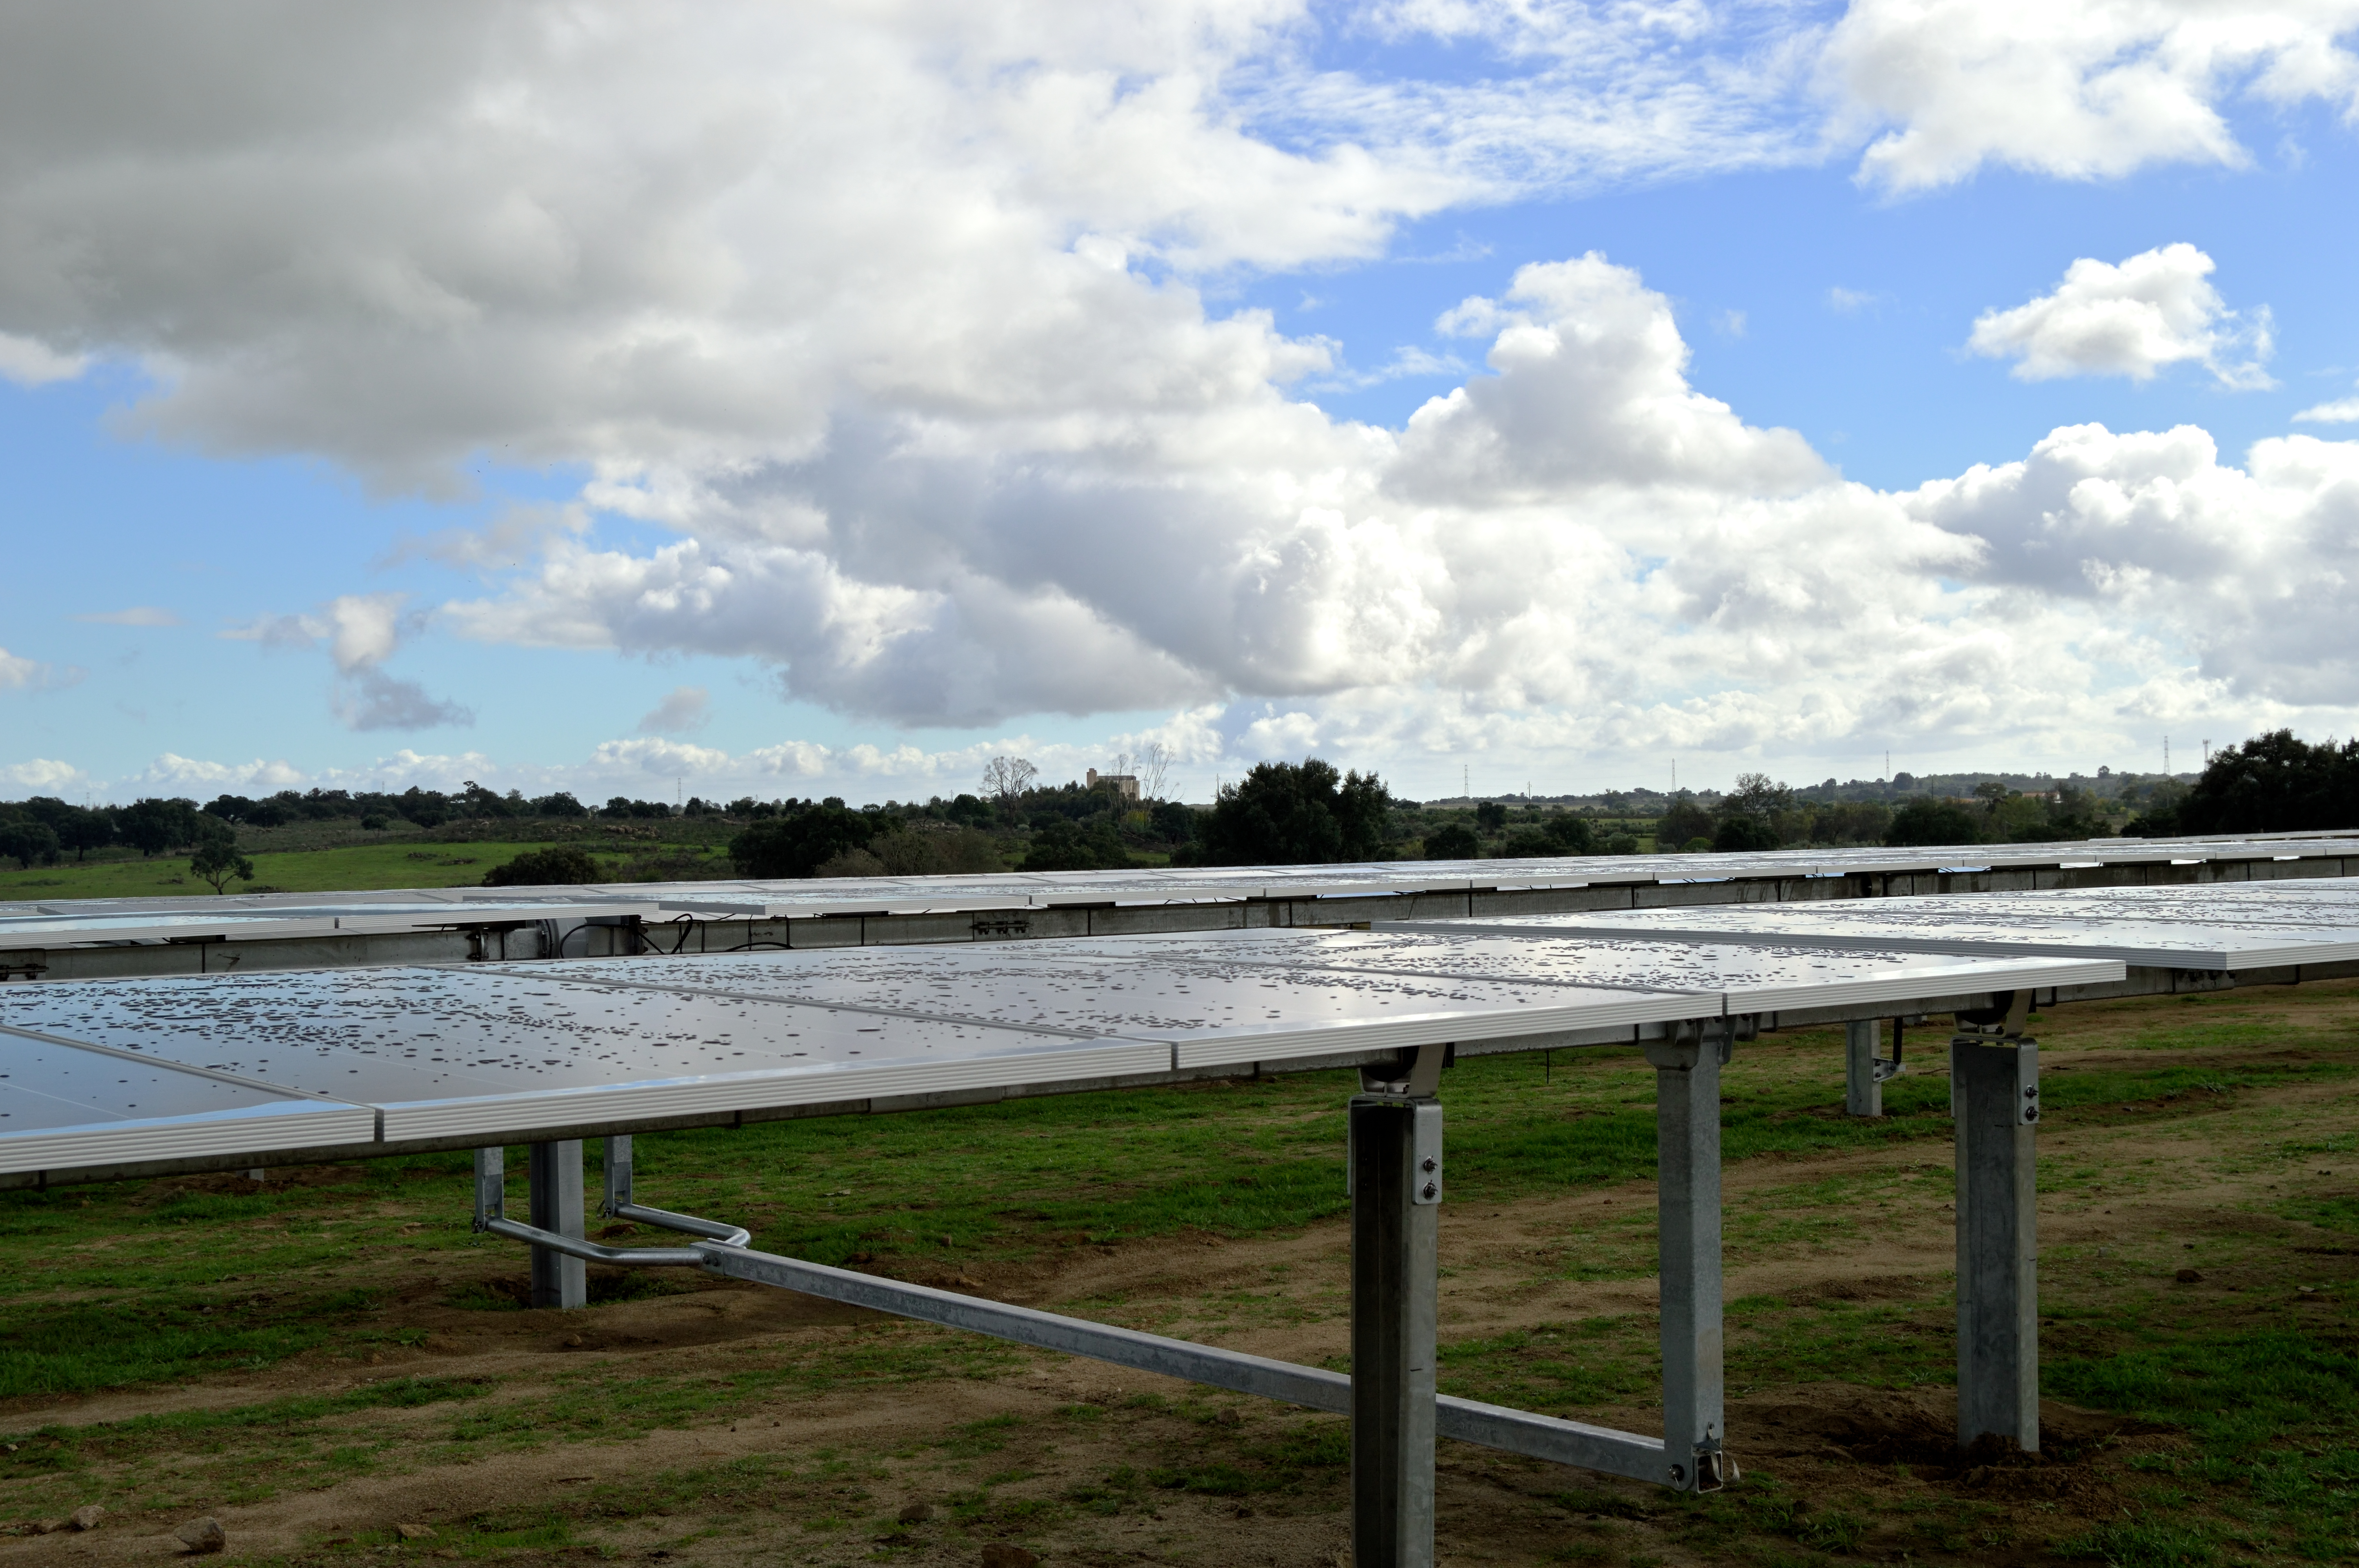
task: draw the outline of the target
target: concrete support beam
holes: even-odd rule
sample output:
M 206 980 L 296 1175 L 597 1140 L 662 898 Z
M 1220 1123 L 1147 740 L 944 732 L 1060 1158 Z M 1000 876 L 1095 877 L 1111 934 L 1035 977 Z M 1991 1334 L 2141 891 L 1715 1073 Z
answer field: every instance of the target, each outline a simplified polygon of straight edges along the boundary
M 1659 1251 L 1666 1484 L 1681 1490 L 1712 1490 L 1724 1484 L 1730 1470 L 1724 1456 L 1720 1076 L 1732 1038 L 1725 1020 L 1710 1020 L 1681 1030 L 1676 1038 L 1646 1048 L 1658 1075 Z
M 528 1145 L 529 1222 L 534 1227 L 576 1239 L 586 1239 L 582 1141 L 577 1140 Z M 531 1305 L 536 1308 L 572 1309 L 586 1306 L 586 1266 L 582 1260 L 536 1246 L 532 1250 Z
M 1439 1203 L 1440 1198 L 1441 1107 L 1432 1098 L 1378 1092 L 1355 1096 L 1349 1104 L 1352 1238 L 1351 1395 L 1353 1561 L 1356 1568 L 1432 1568 L 1434 1562 L 1434 1480 Z
M 2039 1446 L 2036 1192 L 2036 1130 L 2039 1114 L 2037 1044 L 2031 1038 L 1961 1034 L 1950 1045 L 1956 1141 L 1958 1438 L 1963 1447 L 1987 1436 L 2032 1453 Z

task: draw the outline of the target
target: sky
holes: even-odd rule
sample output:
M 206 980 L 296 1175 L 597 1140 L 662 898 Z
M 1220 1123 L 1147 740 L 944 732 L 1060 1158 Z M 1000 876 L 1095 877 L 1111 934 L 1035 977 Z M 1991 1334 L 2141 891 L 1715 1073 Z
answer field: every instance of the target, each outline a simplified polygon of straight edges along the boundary
M 993 755 L 1025 755 L 1057 780 L 1159 748 L 1183 799 L 1272 758 L 1375 770 L 1406 797 L 1843 778 L 1955 768 L 2147 771 L 2281 725 L 2313 739 L 2359 733 L 2359 0 L 1866 0 L 1846 5 L 1466 0 L 662 5 L 419 0 L 397 8 L 157 2 L 114 8 L 17 5 L 0 24 L 0 792 L 96 800 L 323 787 L 914 799 L 973 789 Z

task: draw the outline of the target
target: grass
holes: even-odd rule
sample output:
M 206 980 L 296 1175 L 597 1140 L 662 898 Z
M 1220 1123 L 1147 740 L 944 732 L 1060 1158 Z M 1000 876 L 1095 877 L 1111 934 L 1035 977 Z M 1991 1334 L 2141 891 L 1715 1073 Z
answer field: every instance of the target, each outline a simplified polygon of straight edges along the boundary
M 412 842 L 251 855 L 257 874 L 252 887 L 286 892 L 319 892 L 409 887 L 443 887 L 480 883 L 485 871 L 527 850 L 550 847 L 547 842 L 497 842 L 421 845 Z M 72 863 L 21 871 L 11 862 L 0 873 L 0 898 L 49 901 L 147 896 L 212 896 L 213 889 L 190 874 L 186 855 Z M 246 892 L 248 884 L 231 881 L 230 892 Z
M 462 1152 L 309 1172 L 299 1184 L 206 1178 L 0 1194 L 0 1393 L 24 1413 L 0 1419 L 0 1521 L 102 1499 L 111 1508 L 211 1508 L 506 1452 L 704 1429 L 837 1392 L 993 1383 L 1042 1364 L 1032 1353 L 911 1324 L 842 1325 L 733 1341 L 725 1353 L 671 1361 L 593 1354 L 481 1377 L 367 1376 L 370 1358 L 423 1342 L 421 1321 L 509 1322 L 521 1254 L 469 1232 L 470 1159 Z M 2359 1334 L 2340 1295 L 2295 1296 L 2342 1258 L 2359 1209 L 2320 1175 L 2359 1153 L 2352 1133 L 2279 1109 L 2286 1089 L 2348 1098 L 2359 985 L 2088 1007 L 2053 1020 L 2042 1130 L 2109 1136 L 2042 1163 L 2043 1205 L 2071 1215 L 2170 1199 L 2174 1177 L 2144 1163 L 2203 1135 L 2205 1168 L 2262 1183 L 2255 1206 L 2190 1231 L 2043 1248 L 2047 1393 L 2153 1429 L 2109 1514 L 2051 1530 L 2042 1513 L 1940 1488 L 1854 1497 L 1806 1487 L 1763 1463 L 1737 1490 L 1707 1500 L 1589 1489 L 1538 1500 L 1562 1562 L 1634 1563 L 1676 1545 L 1678 1557 L 1799 1564 L 1914 1555 L 1987 1560 L 2044 1539 L 2060 1557 L 2128 1564 L 2350 1560 L 2359 1547 Z M 1342 1215 L 1342 1111 L 1349 1074 L 1029 1099 L 902 1117 L 795 1121 L 647 1137 L 636 1151 L 646 1201 L 748 1223 L 759 1247 L 912 1277 L 1037 1266 L 1079 1248 L 1288 1237 Z M 892 1558 L 961 1540 L 1030 1538 L 1173 1508 L 1333 1509 L 1345 1460 L 1340 1423 L 1209 1395 L 964 1422 L 917 1444 L 654 1468 L 631 1481 L 514 1500 L 439 1524 L 435 1548 L 471 1558 L 573 1551 L 684 1541 L 720 1519 L 769 1518 Z M 1731 1269 L 1864 1246 L 1884 1214 L 1936 1211 L 1948 1195 L 1949 1127 L 1942 1079 L 1896 1079 L 1881 1123 L 1839 1116 L 1839 1034 L 1778 1034 L 1742 1047 L 1723 1079 L 1725 1157 L 1757 1174 L 1727 1225 Z M 1473 1210 L 1652 1179 L 1651 1073 L 1634 1053 L 1466 1059 L 1446 1079 L 1452 1205 Z M 1940 1284 L 1850 1299 L 1775 1291 L 1731 1302 L 1726 1367 L 1733 1398 L 1760 1385 L 1939 1388 L 1951 1377 L 1951 1304 Z M 1658 1396 L 1650 1311 L 1548 1314 L 1514 1329 L 1445 1334 L 1439 1376 L 1445 1390 L 1563 1414 L 1645 1406 Z M 1536 1291 L 1652 1273 L 1652 1206 L 1637 1200 L 1533 1236 L 1518 1264 Z M 1338 1319 L 1345 1303 L 1274 1264 L 1264 1285 L 1207 1293 L 1171 1331 L 1205 1335 Z M 284 1368 L 305 1368 L 301 1391 L 75 1426 L 49 1419 L 44 1402 L 111 1390 L 229 1386 Z M 875 1498 L 922 1479 L 946 1499 L 932 1524 L 901 1522 Z M 705 1288 L 690 1275 L 614 1277 L 602 1300 Z M 1151 1327 L 1174 1308 L 1114 1298 L 1070 1308 Z M 2176 1288 L 2171 1271 L 2190 1255 L 2244 1293 Z M 1056 1454 L 1119 1454 L 1079 1480 L 1047 1478 Z M 317 1550 L 364 1553 L 391 1542 L 358 1530 Z M 1891 1157 L 1829 1171 L 1818 1156 L 1880 1150 Z

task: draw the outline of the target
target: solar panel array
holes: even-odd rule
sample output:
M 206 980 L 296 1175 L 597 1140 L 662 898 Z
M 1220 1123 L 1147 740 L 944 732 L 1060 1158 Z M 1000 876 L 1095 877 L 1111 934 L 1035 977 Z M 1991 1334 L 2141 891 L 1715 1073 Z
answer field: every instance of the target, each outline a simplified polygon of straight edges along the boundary
M 2098 984 L 2122 977 L 2118 963 L 1667 942 L 1282 930 L 1013 946 L 951 946 L 86 982 L 0 989 L 0 1090 L 27 1086 L 0 1108 L 0 1173 L 179 1159 L 235 1147 L 255 1155 L 333 1142 L 523 1141 L 592 1124 L 617 1131 L 731 1112 L 1123 1079 L 1249 1064 L 1298 1065 L 1438 1042 L 1544 1044 L 1571 1035 L 1788 1005 L 1863 1005 L 2038 985 Z
M 1631 884 L 1651 885 L 1781 878 L 2199 864 L 2209 861 L 2284 861 L 2353 854 L 2359 845 L 2351 835 L 2315 834 L 1892 849 L 1809 849 L 1735 854 L 1705 853 L 1201 869 L 1178 868 L 971 876 L 654 882 L 565 888 L 399 890 L 346 894 L 235 894 L 219 897 L 0 903 L 0 949 L 210 936 L 272 938 L 598 917 L 777 919 L 839 914 L 982 913 L 1105 904 L 1144 906 Z
M 2359 961 L 2359 879 L 2314 879 L 2172 887 L 2088 889 L 1816 903 L 1707 905 L 1641 911 L 1481 917 L 1469 920 L 1378 924 L 1385 929 L 1518 932 L 1536 936 L 1639 937 L 1845 948 L 1857 946 L 1926 952 L 2104 957 L 2140 967 L 2235 973 Z

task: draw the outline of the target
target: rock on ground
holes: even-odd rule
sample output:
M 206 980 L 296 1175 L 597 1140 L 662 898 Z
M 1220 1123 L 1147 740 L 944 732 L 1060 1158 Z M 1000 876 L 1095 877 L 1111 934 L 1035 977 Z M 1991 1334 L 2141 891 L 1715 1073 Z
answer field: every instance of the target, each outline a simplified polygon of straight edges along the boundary
M 223 1552 L 226 1544 L 226 1533 L 217 1519 L 207 1517 L 184 1523 L 174 1534 L 193 1554 Z

